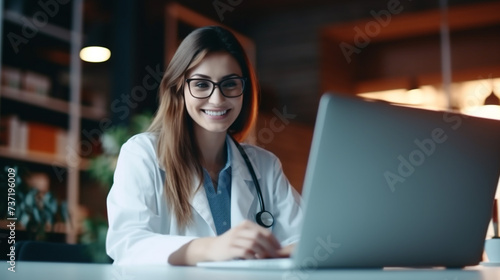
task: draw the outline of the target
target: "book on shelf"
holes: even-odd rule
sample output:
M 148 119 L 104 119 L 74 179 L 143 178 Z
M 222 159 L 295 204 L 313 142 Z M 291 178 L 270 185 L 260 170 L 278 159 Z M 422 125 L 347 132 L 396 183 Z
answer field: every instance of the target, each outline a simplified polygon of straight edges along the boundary
M 56 154 L 56 135 L 58 128 L 53 126 L 41 123 L 33 122 L 28 122 L 28 150 L 33 151 L 42 152 L 50 154 Z
M 21 87 L 22 74 L 20 69 L 12 67 L 4 66 L 2 66 L 2 78 L 1 76 L 2 81 L 1 85 L 8 87 L 18 89 Z
M 31 71 L 24 71 L 20 69 L 13 67 L 6 66 L 2 66 L 2 86 L 12 89 L 16 89 L 21 90 L 35 94 L 35 95 L 48 96 L 51 90 L 52 84 L 51 80 L 49 76 Z
M 30 151 L 35 152 L 39 152 L 54 155 L 63 156 L 66 151 L 66 146 L 68 143 L 68 132 L 65 130 L 58 127 L 47 124 L 30 121 L 21 121 L 17 115 L 13 115 L 9 116 L 2 116 L 0 123 L 0 146 L 5 147 L 14 152 L 25 153 Z
M 26 71 L 23 76 L 23 87 L 27 92 L 31 92 L 37 95 L 46 96 L 48 96 L 51 88 L 51 82 L 49 77 L 47 76 L 30 71 Z
M 67 147 L 69 143 L 68 137 L 68 132 L 65 130 L 59 129 L 56 133 L 56 154 L 60 156 L 63 156 L 67 154 Z
M 0 119 L 0 145 L 8 148 L 13 150 L 17 150 L 21 149 L 19 140 L 21 127 L 20 129 L 21 122 L 15 114 L 10 116 L 2 116 Z
M 26 122 L 22 121 L 21 121 L 19 125 L 19 128 L 18 133 L 15 137 L 19 143 L 17 147 L 17 151 L 25 153 L 27 151 L 28 143 L 28 127 Z

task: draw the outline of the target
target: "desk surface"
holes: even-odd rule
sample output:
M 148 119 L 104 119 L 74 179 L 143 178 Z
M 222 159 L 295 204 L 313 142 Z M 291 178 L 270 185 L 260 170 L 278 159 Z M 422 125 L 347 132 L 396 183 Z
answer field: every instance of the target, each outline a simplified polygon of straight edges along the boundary
M 485 267 L 481 266 L 469 267 L 463 270 L 455 269 L 384 269 L 342 270 L 338 269 L 306 270 L 271 271 L 214 269 L 193 267 L 151 266 L 137 266 L 131 267 L 117 266 L 106 264 L 50 263 L 46 262 L 16 262 L 16 272 L 11 272 L 6 269 L 10 266 L 5 263 L 1 266 L 0 279 L 22 280 L 34 279 L 46 280 L 56 280 L 60 279 L 69 280 L 98 280 L 102 279 L 111 280 L 150 280 L 161 279 L 165 280 L 186 279 L 218 280 L 231 279 L 245 280 L 258 279 L 303 280 L 328 279 L 350 279 L 355 280 L 359 279 L 376 280 L 415 280 L 420 279 L 431 280 L 500 280 L 500 267 Z

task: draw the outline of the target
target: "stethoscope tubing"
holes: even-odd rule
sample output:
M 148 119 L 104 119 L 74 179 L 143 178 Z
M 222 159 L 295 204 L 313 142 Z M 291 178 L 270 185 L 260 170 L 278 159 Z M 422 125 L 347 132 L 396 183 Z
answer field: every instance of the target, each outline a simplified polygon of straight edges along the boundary
M 254 183 L 257 194 L 258 197 L 261 210 L 257 215 L 256 219 L 259 224 L 263 226 L 268 228 L 272 226 L 274 222 L 274 218 L 271 213 L 265 210 L 265 206 L 263 197 L 260 185 L 258 181 L 252 164 L 251 163 L 247 154 L 239 143 L 230 135 L 229 135 L 231 139 L 232 139 L 244 160 L 246 164 L 251 176 Z M 262 212 L 263 213 L 266 212 L 270 215 L 272 222 L 268 225 L 261 221 L 260 217 Z

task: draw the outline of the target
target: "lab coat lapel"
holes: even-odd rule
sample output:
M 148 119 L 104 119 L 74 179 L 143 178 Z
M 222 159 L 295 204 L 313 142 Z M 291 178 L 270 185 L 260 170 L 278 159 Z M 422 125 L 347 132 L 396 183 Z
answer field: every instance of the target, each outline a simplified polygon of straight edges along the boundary
M 231 227 L 236 226 L 246 219 L 253 221 L 255 221 L 255 215 L 258 211 L 259 203 L 256 193 L 255 186 L 247 166 L 243 158 L 232 140 L 230 140 L 231 152 L 232 156 L 231 163 L 232 182 L 231 187 Z M 215 225 L 204 187 L 202 186 L 194 195 L 192 201 L 192 205 L 195 210 L 206 222 L 213 232 L 214 236 L 217 236 L 216 232 Z M 261 178 L 259 171 L 253 163 L 255 155 L 251 153 L 248 149 L 245 149 L 252 164 L 258 180 Z M 196 184 L 194 186 L 199 186 L 199 179 L 195 179 Z
M 199 215 L 205 220 L 208 225 L 212 230 L 214 234 L 214 236 L 217 235 L 213 218 L 208 200 L 206 194 L 205 189 L 202 184 L 198 191 L 195 192 L 192 201 L 192 206 Z M 194 186 L 198 187 L 199 183 L 199 179 L 196 180 L 196 183 Z
M 244 160 L 233 141 L 229 141 L 231 144 L 232 161 L 231 165 L 232 173 L 231 202 L 231 227 L 236 226 L 246 219 L 253 221 L 255 220 L 253 213 L 257 211 L 258 200 L 257 199 L 255 188 L 251 175 Z M 260 179 L 260 174 L 253 164 L 257 178 Z M 252 155 L 245 149 L 253 165 Z

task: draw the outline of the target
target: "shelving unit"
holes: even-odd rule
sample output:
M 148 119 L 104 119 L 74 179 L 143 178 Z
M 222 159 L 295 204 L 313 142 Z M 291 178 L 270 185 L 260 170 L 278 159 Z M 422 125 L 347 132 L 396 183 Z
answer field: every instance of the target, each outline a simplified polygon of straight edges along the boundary
M 12 149 L 4 147 L 0 147 L 0 157 L 16 160 L 46 165 L 51 165 L 63 168 L 69 168 L 70 166 L 64 157 L 41 152 L 33 151 L 22 152 L 14 151 Z M 86 170 L 89 165 L 89 161 L 86 159 L 80 159 L 79 170 Z
M 0 104 L 7 102 L 14 104 L 20 108 L 35 108 L 47 114 L 58 114 L 63 117 L 59 120 L 55 120 L 58 124 L 63 123 L 62 129 L 67 130 L 66 150 L 77 151 L 78 155 L 54 154 L 37 151 L 21 151 L 0 145 L 0 159 L 10 162 L 22 162 L 28 165 L 52 166 L 55 174 L 48 174 L 53 178 L 63 176 L 66 189 L 66 198 L 70 217 L 74 217 L 79 205 L 80 173 L 88 168 L 89 163 L 88 159 L 80 158 L 82 134 L 81 123 L 83 119 L 97 122 L 106 117 L 107 113 L 101 108 L 81 105 L 81 62 L 78 54 L 82 44 L 83 8 L 83 0 L 72 0 L 65 4 L 54 3 L 61 5 L 57 13 L 63 13 L 61 6 L 65 5 L 65 12 L 71 9 L 71 17 L 66 26 L 59 26 L 50 21 L 45 23 L 42 28 L 38 28 L 36 34 L 23 47 L 34 49 L 28 44 L 36 44 L 39 36 L 47 36 L 49 43 L 42 47 L 51 50 L 50 42 L 54 42 L 54 49 L 63 54 L 60 58 L 69 60 L 66 65 L 56 67 L 64 68 L 69 77 L 67 88 L 68 94 L 63 94 L 51 91 L 46 95 L 38 95 L 21 87 L 17 88 L 3 85 L 0 89 Z M 14 31 L 6 29 L 6 25 L 17 27 L 18 32 L 27 21 L 33 22 L 37 20 L 17 11 L 5 10 L 2 4 L 0 10 L 1 25 L 3 25 L 2 37 L 6 38 L 5 33 Z M 77 228 L 74 220 L 66 224 L 66 243 L 76 243 L 78 238 Z M 11 59 L 7 66 L 16 67 L 24 71 L 41 72 L 42 67 L 36 64 L 19 62 L 19 65 L 15 65 L 16 61 Z M 21 110 L 15 113 L 19 118 L 44 123 L 48 122 L 47 117 L 30 115 L 29 110 Z M 43 63 L 61 64 L 61 60 L 53 62 L 47 62 L 47 58 L 44 54 L 28 52 L 30 58 L 38 55 Z M 7 44 L 4 40 L 0 61 L 4 68 L 6 51 Z M 53 73 L 43 73 L 51 78 L 57 85 L 57 79 Z M 0 109 L 0 118 L 7 116 Z M 17 55 L 22 55 L 23 50 L 21 47 Z M 40 6 L 40 11 L 44 11 Z
M 70 102 L 65 101 L 58 98 L 53 98 L 53 97 L 37 95 L 31 92 L 26 91 L 2 86 L 1 89 L 1 97 L 4 98 L 24 103 L 29 104 L 50 110 L 67 114 L 71 113 L 70 112 Z M 105 117 L 106 117 L 106 112 L 99 108 L 96 108 L 89 106 L 80 105 L 81 117 L 87 119 L 91 120 L 98 121 Z
M 59 39 L 65 41 L 71 41 L 71 31 L 72 30 L 48 23 L 39 31 L 45 34 Z M 25 16 L 15 11 L 4 10 L 3 15 L 5 20 L 22 26 L 25 22 L 21 19 Z M 34 19 L 30 19 L 32 23 Z

